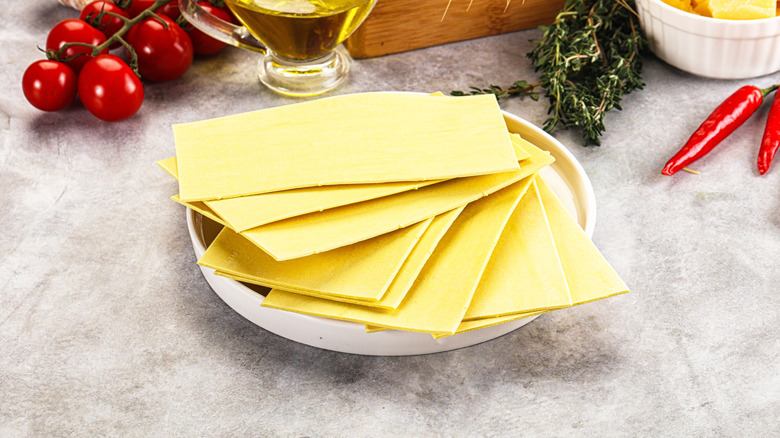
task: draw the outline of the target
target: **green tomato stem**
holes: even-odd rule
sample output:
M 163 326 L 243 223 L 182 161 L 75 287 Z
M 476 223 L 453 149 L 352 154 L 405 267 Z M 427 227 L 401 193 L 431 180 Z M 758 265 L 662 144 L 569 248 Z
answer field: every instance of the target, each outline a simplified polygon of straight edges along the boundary
M 125 39 L 120 36 L 117 39 L 120 43 L 127 50 L 130 55 L 130 59 L 128 65 L 140 80 L 141 77 L 140 71 L 138 69 L 137 55 L 135 51 Z
M 61 56 L 68 47 L 75 46 L 84 46 L 92 48 L 92 52 L 91 56 L 94 57 L 118 41 L 129 51 L 131 58 L 131 63 L 138 59 L 135 52 L 129 44 L 121 37 L 126 33 L 135 25 L 149 17 L 153 17 L 164 24 L 167 30 L 168 26 L 161 17 L 154 12 L 157 8 L 158 9 L 172 0 L 156 0 L 151 6 L 132 19 L 110 12 L 103 13 L 121 19 L 124 23 L 120 29 L 103 43 L 97 46 L 89 44 L 76 42 L 70 42 L 63 45 L 56 53 L 56 59 L 65 62 L 83 54 L 84 53 L 77 54 L 66 60 L 62 60 Z M 137 66 L 133 69 L 137 74 Z

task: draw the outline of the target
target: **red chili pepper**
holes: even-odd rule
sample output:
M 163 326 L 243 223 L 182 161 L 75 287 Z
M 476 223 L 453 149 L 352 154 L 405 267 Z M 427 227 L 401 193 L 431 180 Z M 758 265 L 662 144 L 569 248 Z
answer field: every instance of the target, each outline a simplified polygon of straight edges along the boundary
M 780 99 L 776 94 L 769 112 L 759 152 L 757 164 L 761 175 L 765 174 L 768 170 L 773 159 L 780 146 Z
M 737 90 L 715 109 L 692 135 L 679 152 L 668 161 L 662 171 L 663 175 L 672 175 L 686 166 L 704 156 L 742 124 L 759 108 L 767 94 L 775 90 L 778 86 L 776 85 L 765 89 L 760 89 L 754 86 L 744 86 Z

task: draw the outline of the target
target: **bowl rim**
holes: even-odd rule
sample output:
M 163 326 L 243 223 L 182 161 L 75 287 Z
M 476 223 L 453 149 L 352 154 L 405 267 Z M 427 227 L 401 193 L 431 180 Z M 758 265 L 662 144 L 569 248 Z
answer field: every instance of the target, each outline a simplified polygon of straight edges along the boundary
M 666 3 L 662 0 L 637 0 L 637 3 L 646 2 L 657 4 L 663 10 L 670 14 L 674 14 L 682 19 L 689 19 L 695 22 L 708 23 L 723 23 L 724 25 L 736 27 L 743 26 L 747 27 L 762 23 L 769 23 L 780 20 L 780 16 L 755 19 L 737 20 L 725 19 L 703 16 L 693 13 L 684 11 L 674 7 Z

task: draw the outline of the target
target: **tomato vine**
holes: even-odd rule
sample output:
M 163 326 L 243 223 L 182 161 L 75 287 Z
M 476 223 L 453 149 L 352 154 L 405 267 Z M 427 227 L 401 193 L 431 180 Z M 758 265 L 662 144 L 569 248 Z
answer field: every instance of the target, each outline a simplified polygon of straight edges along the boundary
M 194 55 L 211 55 L 221 50 L 225 45 L 190 26 L 180 15 L 177 0 L 97 0 L 84 7 L 78 19 L 66 19 L 53 26 L 48 35 L 44 51 L 47 59 L 33 63 L 25 72 L 22 85 L 25 96 L 33 106 L 44 111 L 56 111 L 68 106 L 78 97 L 91 113 L 102 120 L 115 121 L 130 117 L 138 111 L 144 96 L 142 80 L 161 82 L 175 79 L 186 73 L 193 61 Z M 234 21 L 232 15 L 220 0 L 199 2 L 204 9 L 226 21 Z M 121 57 L 110 54 L 111 50 L 122 48 L 127 53 Z

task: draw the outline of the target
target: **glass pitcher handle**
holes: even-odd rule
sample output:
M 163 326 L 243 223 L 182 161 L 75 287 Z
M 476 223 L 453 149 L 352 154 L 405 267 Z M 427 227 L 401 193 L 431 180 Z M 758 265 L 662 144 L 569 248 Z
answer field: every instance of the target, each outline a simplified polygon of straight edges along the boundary
M 267 50 L 265 46 L 249 33 L 245 27 L 232 24 L 210 14 L 197 4 L 197 0 L 179 0 L 179 7 L 182 14 L 188 22 L 198 29 L 210 36 L 218 40 L 234 46 L 261 53 L 266 54 Z

